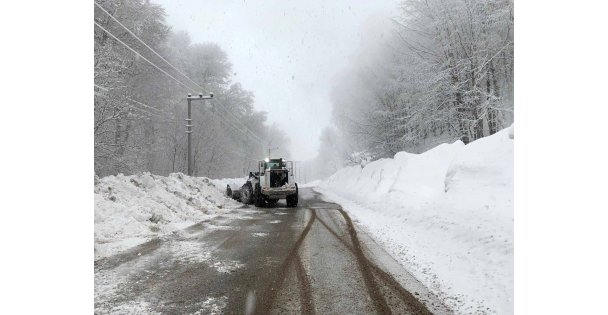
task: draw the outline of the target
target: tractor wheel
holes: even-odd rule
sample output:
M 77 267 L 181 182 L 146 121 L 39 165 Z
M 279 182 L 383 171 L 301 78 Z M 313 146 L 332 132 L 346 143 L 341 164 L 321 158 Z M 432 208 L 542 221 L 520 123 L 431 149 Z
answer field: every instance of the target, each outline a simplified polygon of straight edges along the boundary
M 289 207 L 297 207 L 298 203 L 298 189 L 296 184 L 296 193 L 295 193 L 291 195 L 287 196 L 286 200 L 288 208 Z
M 241 191 L 239 190 L 235 191 L 233 191 L 232 194 L 232 199 L 233 199 L 240 202 L 241 200 Z
M 249 204 L 253 203 L 253 191 L 250 183 L 247 183 L 242 187 L 241 200 L 244 204 Z
M 255 204 L 256 207 L 261 207 L 265 206 L 265 199 L 261 192 L 261 188 L 259 184 L 259 183 L 255 185 L 255 189 L 253 197 Z

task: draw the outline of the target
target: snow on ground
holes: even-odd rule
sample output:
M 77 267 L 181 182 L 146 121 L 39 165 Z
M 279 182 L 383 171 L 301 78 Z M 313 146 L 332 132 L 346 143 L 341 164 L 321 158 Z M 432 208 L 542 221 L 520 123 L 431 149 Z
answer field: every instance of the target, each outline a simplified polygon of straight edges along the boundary
M 232 190 L 237 190 L 241 188 L 245 183 L 247 179 L 247 177 L 243 177 L 241 178 L 237 178 L 215 179 L 211 179 L 210 182 L 222 192 L 226 190 L 227 185 L 231 185 L 230 186 Z
M 239 204 L 223 195 L 223 190 L 219 190 L 209 179 L 201 177 L 190 177 L 177 172 L 165 177 L 144 173 L 130 176 L 121 175 L 109 176 L 100 179 L 96 178 L 94 190 L 94 217 L 95 259 L 110 256 L 159 236 L 176 231 L 239 206 Z
M 386 248 L 403 265 L 459 314 L 513 314 L 513 125 L 493 135 L 473 142 L 466 146 L 460 141 L 450 144 L 443 144 L 421 154 L 398 152 L 393 159 L 382 159 L 368 164 L 364 167 L 356 166 L 343 168 L 321 183 L 316 189 L 335 202 L 339 203 Z
M 298 187 L 301 188 L 310 188 L 318 186 L 321 182 L 321 180 L 315 180 L 307 183 L 303 183 L 303 184 L 298 183 Z

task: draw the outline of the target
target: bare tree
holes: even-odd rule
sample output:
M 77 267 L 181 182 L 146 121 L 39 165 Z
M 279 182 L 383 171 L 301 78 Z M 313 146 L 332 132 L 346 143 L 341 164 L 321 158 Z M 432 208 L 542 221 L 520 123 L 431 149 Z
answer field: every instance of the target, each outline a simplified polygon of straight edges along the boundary
M 421 152 L 439 143 L 459 139 L 471 141 L 494 133 L 513 122 L 513 25 L 512 2 L 508 0 L 405 0 L 401 6 L 401 15 L 395 19 L 393 34 L 380 43 L 381 49 L 370 54 L 363 53 L 336 85 L 333 92 L 334 120 L 342 132 L 345 143 L 360 142 L 360 146 L 353 146 L 352 152 L 366 151 L 375 157 L 389 157 L 400 151 Z
M 253 110 L 254 94 L 245 90 L 237 83 L 231 82 L 231 65 L 225 52 L 215 43 L 192 44 L 187 33 L 172 33 L 164 20 L 165 14 L 162 7 L 143 0 L 106 0 L 98 2 L 103 9 L 95 6 L 94 61 L 95 98 L 94 102 L 95 172 L 100 175 L 148 171 L 160 174 L 185 170 L 186 153 L 184 132 L 185 94 L 200 92 L 200 87 L 215 93 L 216 100 L 193 107 L 194 131 L 194 173 L 200 176 L 241 176 L 244 158 L 263 158 L 264 146 L 275 127 L 266 126 L 266 114 Z

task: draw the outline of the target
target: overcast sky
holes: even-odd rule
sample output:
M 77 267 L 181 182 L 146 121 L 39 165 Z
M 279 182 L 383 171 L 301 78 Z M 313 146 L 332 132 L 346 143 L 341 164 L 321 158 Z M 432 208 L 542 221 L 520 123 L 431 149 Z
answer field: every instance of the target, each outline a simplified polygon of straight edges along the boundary
M 331 122 L 331 105 L 329 97 L 333 78 L 348 65 L 349 59 L 359 50 L 363 37 L 369 37 L 369 25 L 395 17 L 398 0 L 333 0 L 329 1 L 313 0 L 301 1 L 269 0 L 151 0 L 165 7 L 168 22 L 175 31 L 188 31 L 193 43 L 216 42 L 226 51 L 233 66 L 234 80 L 255 94 L 255 109 L 268 112 L 268 123 L 277 123 L 280 128 L 286 131 L 292 142 L 291 150 L 294 160 L 304 160 L 314 158 L 317 154 L 320 131 Z

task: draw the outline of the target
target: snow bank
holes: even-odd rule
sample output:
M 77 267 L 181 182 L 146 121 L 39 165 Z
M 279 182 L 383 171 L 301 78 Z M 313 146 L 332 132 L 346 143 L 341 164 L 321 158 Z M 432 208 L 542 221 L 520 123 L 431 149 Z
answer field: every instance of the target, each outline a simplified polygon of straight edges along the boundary
M 225 192 L 227 185 L 231 185 L 230 186 L 232 190 L 237 190 L 241 188 L 245 183 L 247 179 L 247 177 L 243 177 L 241 178 L 237 178 L 215 179 L 211 179 L 210 182 L 218 189 L 223 192 Z
M 298 183 L 298 187 L 301 188 L 310 188 L 318 186 L 321 182 L 321 180 L 316 180 L 306 183 Z
M 144 173 L 136 175 L 126 176 L 121 174 L 102 178 L 95 181 L 94 194 L 94 217 L 95 259 L 112 255 L 125 249 L 139 244 L 158 236 L 166 234 L 212 217 L 238 205 L 235 201 L 224 197 L 223 191 L 216 188 L 209 179 L 200 177 L 190 177 L 177 172 L 165 177 Z
M 317 189 L 331 199 L 341 204 L 400 262 L 458 313 L 501 314 L 513 314 L 513 125 L 491 136 L 473 142 L 466 146 L 460 141 L 450 144 L 443 144 L 421 154 L 397 153 L 393 159 L 382 159 L 368 164 L 364 167 L 354 166 L 342 169 L 320 184 Z

